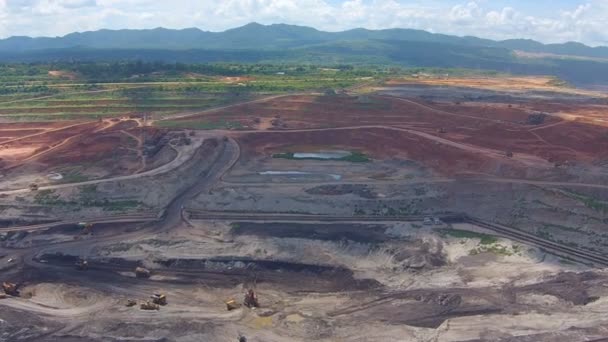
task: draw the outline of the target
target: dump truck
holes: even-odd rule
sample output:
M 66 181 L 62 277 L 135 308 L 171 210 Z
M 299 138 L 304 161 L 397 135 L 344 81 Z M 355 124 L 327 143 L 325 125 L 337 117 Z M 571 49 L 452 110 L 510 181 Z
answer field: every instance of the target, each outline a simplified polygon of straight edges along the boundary
M 251 308 L 257 308 L 259 307 L 259 303 L 257 295 L 254 291 L 253 289 L 249 289 L 245 295 L 244 304 L 246 307 Z
M 37 191 L 39 188 L 38 184 L 33 183 L 29 185 L 29 189 L 32 191 Z
M 138 304 L 137 303 L 135 300 L 130 299 L 128 300 L 127 301 L 127 302 L 125 306 L 130 307 L 132 307 Z
M 149 278 L 151 274 L 151 273 L 148 269 L 141 267 L 137 267 L 135 270 L 135 274 L 137 278 Z
M 14 296 L 18 296 L 19 294 L 17 289 L 17 285 L 13 283 L 7 282 L 3 282 L 2 286 L 3 290 L 6 295 Z
M 88 234 L 92 233 L 93 224 L 88 222 L 79 222 L 79 224 L 78 224 L 82 229 L 82 233 L 84 234 Z
M 89 265 L 87 260 L 83 259 L 81 259 L 77 261 L 75 265 L 77 270 L 83 271 L 88 269 Z
M 241 305 L 234 299 L 230 299 L 225 302 L 228 311 L 236 310 L 236 309 L 240 308 Z
M 149 301 L 148 301 L 141 304 L 140 307 L 141 310 L 159 310 L 160 308 L 160 306 L 159 305 Z
M 167 305 L 167 302 L 166 295 L 158 293 L 151 296 L 152 301 L 154 304 L 163 305 L 161 306 Z

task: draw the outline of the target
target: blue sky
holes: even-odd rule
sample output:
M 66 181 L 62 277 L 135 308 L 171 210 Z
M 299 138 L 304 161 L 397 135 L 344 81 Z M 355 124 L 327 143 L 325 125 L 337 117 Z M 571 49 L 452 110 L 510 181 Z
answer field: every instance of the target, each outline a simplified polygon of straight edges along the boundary
M 204 30 L 219 31 L 243 25 L 253 21 L 265 24 L 284 23 L 311 26 L 323 30 L 336 31 L 359 27 L 377 29 L 401 27 L 427 30 L 432 32 L 459 35 L 471 35 L 495 39 L 530 38 L 549 43 L 571 41 L 578 41 L 591 45 L 608 45 L 608 0 L 388 0 L 120 0 L 0 0 L 0 37 L 18 35 L 41 36 L 57 36 L 76 31 L 129 28 L 152 28 L 159 27 L 176 28 L 197 27 Z

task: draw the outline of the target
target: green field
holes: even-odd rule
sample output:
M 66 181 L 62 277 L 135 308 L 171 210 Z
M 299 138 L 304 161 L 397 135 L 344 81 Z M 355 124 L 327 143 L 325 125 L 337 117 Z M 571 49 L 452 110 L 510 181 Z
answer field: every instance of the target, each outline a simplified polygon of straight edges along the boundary
M 153 63 L 124 62 L 120 63 L 30 64 L 0 65 L 0 120 L 14 121 L 94 119 L 146 113 L 151 118 L 159 118 L 169 114 L 195 112 L 207 109 L 246 101 L 259 97 L 280 93 L 336 90 L 379 81 L 383 74 L 382 70 L 371 68 L 331 68 L 319 66 L 253 65 L 200 64 L 184 65 Z M 228 122 L 200 123 L 201 128 L 239 128 L 237 124 Z M 161 123 L 166 127 L 178 127 L 183 124 L 175 122 Z

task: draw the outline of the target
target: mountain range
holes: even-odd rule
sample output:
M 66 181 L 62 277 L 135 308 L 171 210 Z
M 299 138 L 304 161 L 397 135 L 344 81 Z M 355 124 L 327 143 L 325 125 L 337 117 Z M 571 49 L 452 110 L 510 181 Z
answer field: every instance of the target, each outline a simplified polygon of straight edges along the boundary
M 11 37 L 0 41 L 0 61 L 11 62 L 99 61 L 136 60 L 194 63 L 226 62 L 251 63 L 292 63 L 390 65 L 414 67 L 469 68 L 503 71 L 519 74 L 547 74 L 557 76 L 571 83 L 586 84 L 608 83 L 608 47 L 591 47 L 580 43 L 546 44 L 531 40 L 517 39 L 498 41 L 468 36 L 461 37 L 410 29 L 393 29 L 379 30 L 357 29 L 339 32 L 325 32 L 309 27 L 281 24 L 265 25 L 251 23 L 244 26 L 220 32 L 209 32 L 194 28 L 178 30 L 160 28 L 145 30 L 103 30 L 79 33 L 72 33 L 62 37 Z
M 539 53 L 608 59 L 608 47 L 590 47 L 580 43 L 572 42 L 561 44 L 543 44 L 534 40 L 516 39 L 497 41 L 468 36 L 460 37 L 410 29 L 389 29 L 381 30 L 355 29 L 339 32 L 325 32 L 309 27 L 281 24 L 265 25 L 251 23 L 244 26 L 220 32 L 209 32 L 194 28 L 178 30 L 160 28 L 145 30 L 103 30 L 69 34 L 62 37 L 44 37 L 36 38 L 16 36 L 0 40 L 0 51 L 20 52 L 47 49 L 84 48 L 107 49 L 162 49 L 176 50 L 199 49 L 223 50 L 260 49 L 266 50 L 302 48 L 336 42 L 382 40 L 436 43 L 481 47 L 502 48 L 533 53 Z

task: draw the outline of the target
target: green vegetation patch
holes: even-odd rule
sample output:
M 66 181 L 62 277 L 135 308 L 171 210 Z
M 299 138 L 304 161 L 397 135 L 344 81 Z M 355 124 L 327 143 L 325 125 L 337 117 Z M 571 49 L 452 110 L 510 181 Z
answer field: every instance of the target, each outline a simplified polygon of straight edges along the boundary
M 477 248 L 473 249 L 469 251 L 469 255 L 476 255 L 482 253 L 491 253 L 496 255 L 505 256 L 511 256 L 519 253 L 515 250 L 504 245 L 498 244 L 493 244 L 491 245 L 481 245 Z
M 559 191 L 567 197 L 577 200 L 582 203 L 587 207 L 593 210 L 603 213 L 608 213 L 608 202 L 600 200 L 590 196 L 583 194 L 571 191 L 563 191 Z
M 338 158 L 318 158 L 314 157 L 298 158 L 295 157 L 295 153 L 289 152 L 284 153 L 279 153 L 271 155 L 274 158 L 280 159 L 299 160 L 304 160 L 327 161 L 342 161 L 356 163 L 364 163 L 372 161 L 367 155 L 361 152 L 351 152 L 350 155 Z
M 41 190 L 36 193 L 36 194 L 34 198 L 34 203 L 41 205 L 54 206 L 67 204 L 67 202 L 60 199 L 60 196 L 56 194 L 54 190 Z
M 65 206 L 72 207 L 77 210 L 81 207 L 97 207 L 101 208 L 105 211 L 127 211 L 131 209 L 135 209 L 144 205 L 142 203 L 136 200 L 125 199 L 123 200 L 112 200 L 105 198 L 98 198 L 97 185 L 86 185 L 79 187 L 80 192 L 77 198 L 69 200 L 64 200 L 60 198 L 60 195 L 56 194 L 54 190 L 41 190 L 37 192 L 34 198 L 34 203 L 47 206 Z
M 522 246 L 514 244 L 510 246 L 498 243 L 498 238 L 494 236 L 486 234 L 463 230 L 453 229 L 441 229 L 440 234 L 445 237 L 448 236 L 463 239 L 479 239 L 480 241 L 477 246 L 469 251 L 469 255 L 474 256 L 483 253 L 491 253 L 500 256 L 504 256 L 521 255 L 522 251 Z M 464 240 L 460 242 L 464 244 Z

